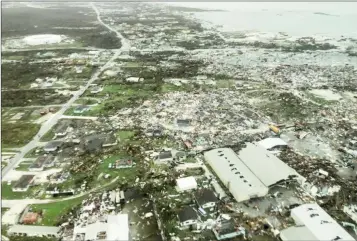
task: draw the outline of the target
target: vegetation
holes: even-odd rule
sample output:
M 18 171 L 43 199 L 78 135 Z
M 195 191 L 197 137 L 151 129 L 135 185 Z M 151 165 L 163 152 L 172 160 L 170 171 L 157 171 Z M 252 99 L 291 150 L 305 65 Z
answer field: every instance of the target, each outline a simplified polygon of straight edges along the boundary
M 14 183 L 13 183 L 10 185 L 7 184 L 7 182 L 2 182 L 1 189 L 1 195 L 2 199 L 6 200 L 7 199 L 23 199 L 29 197 L 33 192 L 32 188 L 28 188 L 30 189 L 26 192 L 14 192 L 12 191 L 12 187 Z
M 43 218 L 42 219 L 40 224 L 45 225 L 52 226 L 56 226 L 62 223 L 63 220 L 60 219 L 68 213 L 74 210 L 81 204 L 85 197 L 85 196 L 77 198 L 64 201 L 62 201 L 44 204 L 39 204 L 31 205 L 31 207 L 33 211 L 42 213 Z
M 40 125 L 32 123 L 21 122 L 11 123 L 6 122 L 2 122 L 1 129 L 2 136 L 1 139 L 1 143 L 3 147 L 19 147 L 24 145 L 31 141 L 34 136 L 36 135 L 40 128 Z
M 36 105 L 62 104 L 68 100 L 71 97 L 60 94 L 57 94 L 55 90 L 51 89 L 28 89 L 26 90 L 16 90 L 2 91 L 1 102 L 2 100 L 2 106 L 9 107 L 21 106 Z

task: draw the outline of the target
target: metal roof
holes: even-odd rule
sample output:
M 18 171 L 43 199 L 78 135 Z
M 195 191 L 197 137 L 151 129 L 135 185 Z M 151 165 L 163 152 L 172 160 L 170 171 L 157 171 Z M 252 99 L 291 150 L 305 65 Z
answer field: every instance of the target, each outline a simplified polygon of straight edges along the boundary
M 55 235 L 57 236 L 60 230 L 60 227 L 48 226 L 43 226 L 25 225 L 15 225 L 11 227 L 10 227 L 8 231 L 8 233 L 25 233 L 29 236 L 42 235 Z
M 315 238 L 312 240 L 333 240 L 340 236 L 340 241 L 349 241 L 356 240 L 343 228 L 327 213 L 316 203 L 311 204 L 304 204 L 291 210 L 291 216 L 295 221 L 297 225 L 304 225 L 312 233 Z
M 246 165 L 241 161 L 233 150 L 229 148 L 219 148 L 204 153 L 205 159 L 210 165 L 223 183 L 229 190 L 238 202 L 248 200 L 253 197 L 260 197 L 264 196 L 268 193 L 268 189 Z
M 268 187 L 275 184 L 280 181 L 289 179 L 289 176 L 293 176 L 300 177 L 298 173 L 274 155 L 262 147 L 256 144 L 248 143 L 246 147 L 239 152 L 239 158 L 249 169 L 253 173 L 259 178 L 264 185 Z M 270 171 L 274 169 L 276 171 Z
M 257 144 L 266 149 L 267 149 L 267 150 L 272 148 L 276 146 L 285 146 L 288 144 L 285 141 L 280 138 L 267 138 L 262 140 L 258 142 L 257 143 Z
M 283 230 L 280 233 L 280 238 L 284 241 L 293 241 L 297 240 L 302 241 L 312 241 L 316 239 L 314 236 L 307 227 L 303 226 L 302 228 L 301 226 L 297 227 L 293 226 Z

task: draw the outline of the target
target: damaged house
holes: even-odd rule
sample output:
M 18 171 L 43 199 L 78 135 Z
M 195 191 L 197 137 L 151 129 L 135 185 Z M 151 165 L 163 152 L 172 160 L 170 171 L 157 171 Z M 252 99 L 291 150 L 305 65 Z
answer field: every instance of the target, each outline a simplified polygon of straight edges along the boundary
M 53 166 L 54 164 L 55 157 L 51 155 L 44 155 L 37 158 L 34 163 L 29 166 L 29 171 L 43 171 L 45 167 L 46 168 Z
M 35 175 L 24 175 L 20 177 L 20 178 L 15 184 L 12 189 L 13 192 L 26 192 L 32 184 L 34 181 L 34 179 Z
M 55 131 L 55 137 L 62 137 L 66 136 L 67 132 L 68 134 L 69 128 L 69 127 L 67 123 L 62 123 Z
M 207 210 L 213 211 L 219 201 L 219 200 L 215 194 L 212 190 L 207 188 L 202 188 L 204 189 L 199 189 L 199 190 L 194 193 L 195 200 L 198 206 L 204 209 L 209 209 Z
M 63 144 L 63 142 L 61 141 L 50 141 L 52 142 L 48 142 L 44 147 L 44 151 L 47 152 L 53 152 L 58 150 Z
M 94 135 L 87 136 L 82 139 L 81 144 L 82 150 L 84 150 L 90 152 L 95 152 L 100 150 L 105 147 L 113 146 L 117 144 L 117 140 L 115 136 L 111 134 L 92 134 Z
M 227 215 L 222 214 L 218 219 L 215 226 L 214 226 L 212 230 L 218 240 L 221 240 L 230 239 L 238 236 L 241 235 L 245 236 L 245 230 L 241 227 L 236 226 L 233 219 Z
M 180 223 L 181 226 L 187 228 L 198 223 L 199 217 L 197 213 L 194 208 L 190 207 L 191 206 L 187 206 L 185 207 L 179 211 L 178 216 Z

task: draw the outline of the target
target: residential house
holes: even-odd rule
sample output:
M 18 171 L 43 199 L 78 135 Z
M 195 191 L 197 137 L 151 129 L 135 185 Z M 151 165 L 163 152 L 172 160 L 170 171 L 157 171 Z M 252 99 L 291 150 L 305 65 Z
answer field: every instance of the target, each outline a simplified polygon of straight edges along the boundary
M 85 105 L 81 105 L 76 107 L 75 108 L 73 112 L 76 114 L 81 114 L 89 110 L 90 110 L 90 106 Z
M 195 209 L 189 206 L 185 206 L 178 214 L 178 216 L 180 223 L 180 225 L 183 227 L 188 227 L 197 224 L 199 218 L 197 212 L 194 210 Z
M 44 147 L 44 151 L 47 152 L 52 152 L 56 151 L 62 146 L 63 142 L 61 141 L 51 141 L 47 143 Z
M 58 137 L 64 137 L 67 133 L 69 129 L 69 125 L 68 127 L 67 123 L 64 123 L 60 125 L 55 131 L 55 136 Z
M 245 235 L 245 230 L 241 227 L 237 227 L 235 224 L 233 219 L 227 215 L 221 215 L 221 217 L 217 220 L 216 224 L 212 230 L 218 240 L 230 239 L 236 237 L 240 235 Z
M 103 89 L 103 87 L 99 86 L 95 86 L 91 88 L 91 93 L 94 94 L 101 92 Z
M 168 151 L 164 151 L 160 152 L 157 158 L 157 161 L 160 162 L 169 162 L 173 161 L 174 157 L 173 159 L 172 151 L 170 150 L 166 150 Z
M 29 166 L 29 171 L 34 171 L 32 172 L 39 171 L 43 171 L 45 167 L 50 167 L 54 165 L 54 163 L 55 157 L 51 155 L 44 155 L 37 158 L 34 163 Z
M 130 82 L 135 82 L 133 83 L 137 82 L 141 82 L 145 79 L 144 78 L 136 77 L 129 77 L 125 79 L 127 80 L 125 81 Z
M 213 212 L 219 200 L 215 194 L 212 190 L 207 188 L 202 188 L 204 189 L 199 189 L 199 190 L 195 192 L 194 196 L 195 196 L 196 203 L 201 207 L 205 209 L 207 209 Z
M 13 192 L 26 192 L 32 184 L 34 180 L 35 175 L 24 175 L 20 177 L 20 178 L 15 184 L 12 189 Z
M 126 168 L 131 168 L 133 165 L 133 160 L 130 158 L 121 158 L 123 159 L 116 160 L 115 163 L 109 163 L 108 167 L 111 168 L 119 169 Z
M 42 236 L 49 237 L 54 237 L 59 238 L 61 235 L 61 228 L 59 227 L 47 226 L 43 226 L 23 225 L 15 225 L 13 226 L 12 226 L 8 229 L 7 234 L 11 236 L 13 235 L 26 236 L 31 236 L 44 237 Z
M 111 134 L 92 134 L 94 135 L 87 136 L 82 139 L 82 149 L 83 149 L 89 152 L 94 152 L 99 150 L 105 147 L 113 146 L 117 144 L 117 140 L 115 136 Z

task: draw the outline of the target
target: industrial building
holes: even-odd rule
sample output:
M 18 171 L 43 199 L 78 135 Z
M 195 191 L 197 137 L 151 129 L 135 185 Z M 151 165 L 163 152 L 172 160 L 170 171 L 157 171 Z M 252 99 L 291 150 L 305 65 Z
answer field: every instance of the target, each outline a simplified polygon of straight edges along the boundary
M 42 236 L 53 237 L 60 237 L 61 233 L 61 228 L 59 227 L 45 226 L 22 225 L 13 225 L 15 226 L 11 226 L 7 232 L 10 235 L 18 235 L 33 236 L 44 237 Z
M 281 231 L 280 236 L 281 240 L 285 241 L 302 240 L 328 240 L 351 241 L 356 240 L 342 227 L 327 213 L 316 203 L 310 204 L 304 204 L 297 207 L 291 210 L 291 217 L 294 219 L 296 226 L 290 227 Z
M 282 181 L 297 177 L 302 178 L 297 172 L 261 146 L 254 144 L 248 143 L 246 148 L 242 149 L 238 156 L 231 148 L 221 148 L 212 150 L 204 153 L 205 159 L 212 168 L 219 178 L 238 202 L 242 202 L 251 198 L 260 197 L 267 195 L 270 187 Z M 270 172 L 266 170 L 280 170 L 276 172 Z

